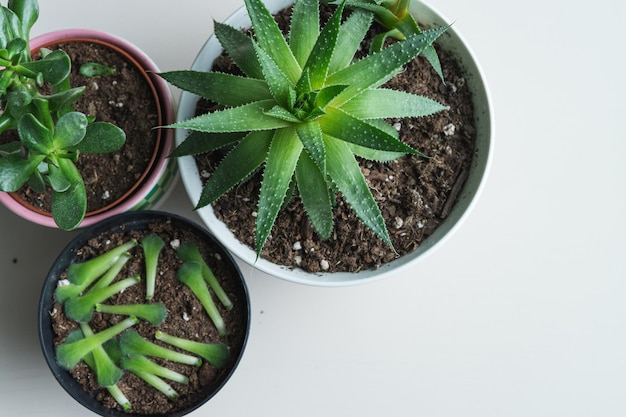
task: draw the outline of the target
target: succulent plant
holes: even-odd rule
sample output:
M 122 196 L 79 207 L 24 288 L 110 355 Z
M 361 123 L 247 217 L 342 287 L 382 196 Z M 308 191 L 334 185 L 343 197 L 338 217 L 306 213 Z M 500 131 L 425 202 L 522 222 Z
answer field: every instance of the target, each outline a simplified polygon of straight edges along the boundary
M 370 50 L 376 52 L 382 50 L 386 39 L 391 38 L 399 40 L 403 40 L 413 35 L 423 33 L 418 24 L 410 13 L 409 8 L 411 0 L 321 0 L 325 3 L 332 4 L 339 4 L 345 1 L 345 6 L 351 8 L 367 10 L 374 14 L 374 20 L 388 30 L 375 36 L 371 43 Z M 440 62 L 434 47 L 431 45 L 424 49 L 423 55 L 430 63 L 439 76 L 443 79 L 443 75 Z
M 125 142 L 125 133 L 118 127 L 108 122 L 97 122 L 83 113 L 74 111 L 73 104 L 84 92 L 84 87 L 71 88 L 69 81 L 71 62 L 69 56 L 62 50 L 52 51 L 44 48 L 40 50 L 41 59 L 34 61 L 29 48 L 30 30 L 40 14 L 37 0 L 9 0 L 7 6 L 0 5 L 0 133 L 9 130 L 17 130 L 20 139 L 0 146 L 0 192 L 15 192 L 27 183 L 37 192 L 43 192 L 48 188 L 52 190 L 51 211 L 56 224 L 62 229 L 69 230 L 76 228 L 86 215 L 87 195 L 83 179 L 75 164 L 80 153 L 108 153 L 119 149 Z M 52 94 L 44 94 L 42 87 L 46 83 L 52 90 Z
M 196 208 L 211 204 L 235 185 L 246 180 L 258 170 L 263 169 L 255 231 L 256 252 L 258 257 L 285 201 L 296 189 L 313 227 L 322 238 L 329 238 L 333 229 L 333 207 L 339 192 L 365 225 L 393 248 L 384 220 L 361 171 L 357 157 L 380 161 L 389 161 L 405 155 L 421 153 L 399 140 L 398 132 L 383 119 L 395 117 L 421 117 L 447 108 L 429 98 L 380 87 L 400 71 L 405 64 L 427 49 L 447 29 L 439 28 L 414 34 L 378 52 L 356 61 L 355 56 L 373 20 L 373 12 L 357 8 L 342 22 L 343 2 L 320 30 L 319 0 L 296 0 L 292 12 L 291 26 L 287 39 L 282 33 L 273 17 L 261 0 L 245 0 L 254 35 L 250 37 L 228 25 L 215 23 L 215 35 L 244 76 L 208 71 L 174 71 L 161 74 L 169 83 L 220 105 L 219 109 L 169 126 L 193 131 L 177 148 L 172 156 L 193 155 L 224 148 L 230 151 L 205 184 Z

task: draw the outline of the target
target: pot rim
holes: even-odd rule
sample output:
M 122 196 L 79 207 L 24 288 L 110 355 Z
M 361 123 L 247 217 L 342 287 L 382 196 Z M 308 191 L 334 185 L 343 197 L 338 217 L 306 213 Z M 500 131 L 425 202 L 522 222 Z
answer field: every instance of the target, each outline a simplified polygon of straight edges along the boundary
M 161 78 L 156 75 L 160 70 L 154 61 L 142 50 L 130 41 L 113 34 L 96 30 L 79 28 L 58 30 L 37 36 L 31 39 L 31 50 L 36 51 L 43 47 L 62 42 L 91 42 L 106 46 L 122 54 L 134 65 L 139 69 L 152 90 L 154 100 L 157 105 L 158 119 L 158 126 L 171 124 L 175 119 L 173 99 L 169 85 Z M 97 210 L 87 212 L 79 227 L 86 227 L 113 215 L 130 210 L 158 184 L 160 177 L 167 167 L 168 162 L 167 157 L 174 148 L 174 135 L 171 129 L 160 128 L 157 132 L 156 145 L 147 168 L 137 182 L 119 199 Z M 0 192 L 0 201 L 10 210 L 29 221 L 38 224 L 50 227 L 57 228 L 51 213 L 38 209 L 19 198 L 16 193 L 6 193 Z
M 251 304 L 249 290 L 240 268 L 232 255 L 219 240 L 214 237 L 208 230 L 197 223 L 180 215 L 156 210 L 126 212 L 108 218 L 84 229 L 63 248 L 52 265 L 43 283 L 38 306 L 38 333 L 40 344 L 45 361 L 57 381 L 69 395 L 82 405 L 93 412 L 103 416 L 120 417 L 136 417 L 149 415 L 130 413 L 104 407 L 100 401 L 96 400 L 95 395 L 84 390 L 68 371 L 60 367 L 56 362 L 54 340 L 50 313 L 54 307 L 53 295 L 57 285 L 58 278 L 71 262 L 74 257 L 76 250 L 86 245 L 91 238 L 107 231 L 119 229 L 130 230 L 157 221 L 165 221 L 174 222 L 199 236 L 203 239 L 207 239 L 222 252 L 223 260 L 231 264 L 240 283 L 245 305 L 245 330 L 238 356 L 233 363 L 232 368 L 226 373 L 218 384 L 209 387 L 202 393 L 203 398 L 188 408 L 161 416 L 162 417 L 181 417 L 195 410 L 203 405 L 216 395 L 228 382 L 238 367 L 244 354 L 249 336 L 251 323 Z
M 425 258 L 446 242 L 461 226 L 475 206 L 478 198 L 484 189 L 493 158 L 493 147 L 495 128 L 491 96 L 483 71 L 479 64 L 476 56 L 460 33 L 453 26 L 437 41 L 457 57 L 465 71 L 468 84 L 472 87 L 477 134 L 475 154 L 472 163 L 469 176 L 451 212 L 444 222 L 438 226 L 434 233 L 422 242 L 418 249 L 378 268 L 359 272 L 313 273 L 285 266 L 274 264 L 262 258 L 257 259 L 255 251 L 236 239 L 224 224 L 216 218 L 211 207 L 207 206 L 196 210 L 201 218 L 212 233 L 220 238 L 228 249 L 245 262 L 257 269 L 278 278 L 295 283 L 314 286 L 335 287 L 354 285 L 377 281 L 390 276 Z M 197 167 L 193 156 L 179 157 L 180 172 L 188 195 L 194 204 L 198 200 L 202 186 Z M 439 26 L 450 25 L 450 20 L 424 2 L 412 2 L 410 8 L 411 13 L 419 15 L 419 20 Z M 193 70 L 206 70 L 219 53 L 208 49 L 215 47 L 221 48 L 213 33 L 199 52 L 192 66 Z M 192 115 L 198 98 L 183 90 L 180 99 L 176 120 L 183 120 Z M 244 6 L 226 19 L 225 23 L 241 28 L 250 27 L 250 21 Z M 294 2 L 291 0 L 277 0 L 267 5 L 273 14 Z M 179 128 L 176 133 L 176 143 L 180 144 L 188 133 Z

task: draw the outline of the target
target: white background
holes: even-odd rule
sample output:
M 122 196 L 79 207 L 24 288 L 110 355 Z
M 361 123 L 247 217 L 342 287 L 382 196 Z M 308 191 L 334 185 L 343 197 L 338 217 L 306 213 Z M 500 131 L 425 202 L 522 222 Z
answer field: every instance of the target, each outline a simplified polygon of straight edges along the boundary
M 626 12 L 623 2 L 600 0 L 588 3 L 565 1 L 442 0 L 429 3 L 450 20 L 471 45 L 486 75 L 495 108 L 496 130 L 495 156 L 486 187 L 471 216 L 445 245 L 414 268 L 382 281 L 357 287 L 324 289 L 286 283 L 243 266 L 252 297 L 252 326 L 248 347 L 238 370 L 223 390 L 192 416 L 330 416 L 523 417 L 626 416 L 626 231 L 624 99 L 625 36 L 622 28 Z M 56 382 L 41 356 L 35 324 L 40 287 L 53 259 L 74 235 L 29 224 L 0 206 L 0 413 L 4 416 L 86 416 L 90 413 L 72 400 Z M 187 69 L 212 30 L 212 20 L 222 21 L 241 5 L 242 1 L 181 0 L 176 2 L 148 0 L 41 0 L 41 15 L 33 34 L 69 27 L 88 27 L 118 34 L 144 49 L 163 70 Z M 163 208 L 198 220 L 180 182 Z

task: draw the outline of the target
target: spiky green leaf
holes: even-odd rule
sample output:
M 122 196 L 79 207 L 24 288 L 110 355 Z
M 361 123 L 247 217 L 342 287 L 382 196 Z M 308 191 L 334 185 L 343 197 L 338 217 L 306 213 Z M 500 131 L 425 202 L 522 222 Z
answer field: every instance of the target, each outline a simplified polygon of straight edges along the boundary
M 314 0 L 302 0 L 295 3 L 292 10 L 291 23 L 291 34 L 289 38 L 289 45 L 299 64 L 304 66 L 314 46 L 319 34 L 319 12 L 318 1 Z
M 217 72 L 207 72 L 186 70 L 184 71 L 172 71 L 159 74 L 159 75 L 174 86 L 225 106 L 233 107 L 271 98 L 266 81 Z
M 372 20 L 372 14 L 360 10 L 356 10 L 351 14 L 341 26 L 337 39 L 337 44 L 335 50 L 340 52 L 333 54 L 328 72 L 331 74 L 346 67 L 351 64 L 355 54 L 359 49 L 361 43 L 370 27 Z
M 263 75 L 254 50 L 252 39 L 234 27 L 217 22 L 214 22 L 214 28 L 215 34 L 224 49 L 228 55 L 244 74 L 251 78 L 262 79 Z
M 296 170 L 297 185 L 303 205 L 313 227 L 320 236 L 324 239 L 328 239 L 332 233 L 333 223 L 332 201 L 326 181 L 325 174 L 323 174 L 307 152 L 302 152 L 299 159 Z
M 322 133 L 320 126 L 318 121 L 312 121 L 300 124 L 296 128 L 296 130 L 298 137 L 306 149 L 307 152 L 310 157 L 315 163 L 322 174 L 325 178 L 326 172 L 326 155 Z
M 185 139 L 170 155 L 170 157 L 177 157 L 187 155 L 196 155 L 216 150 L 241 140 L 246 134 L 242 132 L 230 133 L 212 133 L 192 131 Z
M 348 67 L 329 76 L 325 85 L 350 85 L 332 103 L 336 106 L 341 106 L 359 93 L 369 88 L 377 87 L 392 77 L 406 63 L 420 54 L 423 50 L 434 42 L 448 28 L 444 27 L 426 31 L 421 34 L 413 36 L 402 42 L 398 42 L 378 53 L 370 55 Z
M 383 217 L 374 199 L 362 173 L 358 163 L 352 154 L 347 144 L 342 141 L 331 138 L 326 136 L 325 141 L 328 151 L 328 173 L 333 182 L 351 207 L 366 226 L 370 229 L 388 245 L 393 248 Z
M 274 18 L 261 0 L 244 0 L 253 26 L 256 39 L 261 48 L 279 65 L 281 69 L 293 84 L 295 85 L 301 74 L 301 68 L 286 41 Z
M 204 185 L 201 195 L 196 207 L 197 208 L 203 207 L 211 203 L 244 179 L 261 166 L 267 156 L 271 142 L 273 133 L 272 131 L 261 131 L 257 132 L 252 132 L 243 139 L 224 159 Z
M 336 52 L 335 48 L 337 41 L 342 14 L 343 6 L 339 6 L 335 11 L 320 34 L 314 46 L 306 63 L 305 68 L 309 69 L 310 73 L 310 82 L 313 90 L 317 90 L 323 87 L 327 76 L 332 56 Z M 337 51 L 337 53 L 343 53 L 343 51 Z
M 432 99 L 423 96 L 407 93 L 402 91 L 386 89 L 371 89 L 364 91 L 342 106 L 342 110 L 359 119 L 382 119 L 387 118 L 420 117 L 430 115 L 449 108 Z
M 260 192 L 255 235 L 255 243 L 258 257 L 270 233 L 288 189 L 295 170 L 296 165 L 303 147 L 293 127 L 275 131 L 269 151 Z
M 254 43 L 255 51 L 263 72 L 264 77 L 267 82 L 267 86 L 271 94 L 274 98 L 283 108 L 290 109 L 292 106 L 292 94 L 293 86 L 289 79 L 279 66 L 279 64 L 256 43 Z
M 276 100 L 265 100 L 258 102 L 201 115 L 188 120 L 175 123 L 167 127 L 176 128 L 181 128 L 212 133 L 227 133 L 274 129 L 278 129 L 288 126 L 289 123 L 266 114 L 266 112 L 276 104 Z
M 379 129 L 371 124 L 350 115 L 342 110 L 329 107 L 327 110 L 327 115 L 319 119 L 321 128 L 324 133 L 338 139 L 373 149 L 396 152 L 412 153 L 416 153 L 416 151 L 396 138 L 392 136 L 387 132 Z

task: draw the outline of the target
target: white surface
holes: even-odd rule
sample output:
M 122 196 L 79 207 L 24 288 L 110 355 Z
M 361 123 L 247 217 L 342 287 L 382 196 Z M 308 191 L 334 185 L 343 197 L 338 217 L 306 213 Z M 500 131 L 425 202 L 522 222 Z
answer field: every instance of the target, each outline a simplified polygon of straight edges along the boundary
M 623 115 L 624 36 L 621 27 L 626 8 L 621 2 L 598 0 L 582 8 L 564 0 L 522 2 L 441 0 L 431 4 L 449 18 L 471 44 L 487 76 L 496 110 L 497 141 L 490 179 L 474 212 L 454 237 L 415 268 L 387 280 L 358 287 L 325 289 L 289 284 L 244 267 L 252 298 L 252 328 L 247 351 L 237 373 L 217 396 L 191 416 L 368 416 L 485 417 L 626 416 L 624 393 L 626 386 L 626 261 L 625 250 L 626 214 Z M 58 250 L 74 235 L 27 224 L 0 206 L 0 400 L 3 416 L 61 417 L 90 415 L 60 389 L 41 357 L 36 330 L 36 312 L 41 283 Z M 191 0 L 175 3 L 149 0 L 41 1 L 42 15 L 33 32 L 37 34 L 64 27 L 86 26 L 115 33 L 145 49 L 163 70 L 187 68 L 212 29 L 212 19 L 221 21 L 243 2 Z M 181 183 L 163 208 L 195 218 Z

